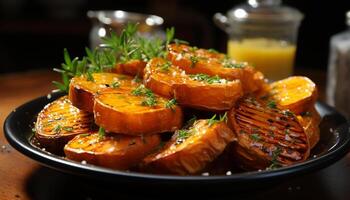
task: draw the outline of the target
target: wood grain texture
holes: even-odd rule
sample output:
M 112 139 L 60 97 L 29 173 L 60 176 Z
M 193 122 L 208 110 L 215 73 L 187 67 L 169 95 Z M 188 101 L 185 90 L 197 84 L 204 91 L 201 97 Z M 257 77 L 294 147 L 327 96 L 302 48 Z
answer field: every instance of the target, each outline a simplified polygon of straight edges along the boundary
M 6 74 L 0 76 L 0 85 L 2 86 L 0 90 L 0 133 L 0 186 L 0 199 L 6 200 L 9 199 L 28 199 L 26 192 L 26 181 L 33 171 L 35 171 L 39 166 L 39 164 L 16 151 L 9 145 L 4 136 L 3 131 L 3 124 L 6 117 L 11 111 L 20 105 L 36 97 L 48 94 L 54 88 L 50 81 L 60 79 L 58 74 L 48 70 L 41 70 L 39 71 L 31 71 L 14 74 Z

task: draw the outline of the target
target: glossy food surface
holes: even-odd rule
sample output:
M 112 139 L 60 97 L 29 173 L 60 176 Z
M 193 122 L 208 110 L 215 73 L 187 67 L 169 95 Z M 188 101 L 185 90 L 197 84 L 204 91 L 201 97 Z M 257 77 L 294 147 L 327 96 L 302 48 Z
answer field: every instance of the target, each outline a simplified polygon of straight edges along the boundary
M 63 146 L 71 139 L 78 134 L 87 132 L 92 130 L 93 124 L 93 117 L 90 113 L 80 110 L 72 105 L 70 101 L 66 95 L 60 98 L 45 106 L 43 110 L 38 114 L 37 120 L 35 124 L 35 136 L 39 141 L 41 146 L 53 151 L 62 151 Z

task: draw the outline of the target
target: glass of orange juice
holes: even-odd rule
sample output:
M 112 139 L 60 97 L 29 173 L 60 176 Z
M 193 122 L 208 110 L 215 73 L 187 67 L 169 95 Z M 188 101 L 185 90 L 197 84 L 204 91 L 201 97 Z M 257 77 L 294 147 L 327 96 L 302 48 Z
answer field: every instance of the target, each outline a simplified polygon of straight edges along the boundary
M 293 72 L 294 60 L 296 49 L 295 44 L 291 44 L 287 42 L 273 39 L 261 38 L 247 38 L 240 41 L 236 40 L 228 40 L 228 55 L 238 61 L 245 61 L 254 66 L 265 74 L 265 76 L 272 80 L 278 80 L 290 76 Z
M 227 32 L 229 36 L 228 47 L 228 55 L 232 58 L 237 60 L 246 62 L 263 72 L 266 77 L 272 81 L 282 79 L 292 75 L 296 50 L 296 41 L 298 29 L 303 16 L 299 11 L 293 8 L 281 5 L 281 0 L 248 0 L 247 3 L 239 5 L 228 11 L 226 16 L 219 13 L 214 15 L 214 22 L 221 28 Z

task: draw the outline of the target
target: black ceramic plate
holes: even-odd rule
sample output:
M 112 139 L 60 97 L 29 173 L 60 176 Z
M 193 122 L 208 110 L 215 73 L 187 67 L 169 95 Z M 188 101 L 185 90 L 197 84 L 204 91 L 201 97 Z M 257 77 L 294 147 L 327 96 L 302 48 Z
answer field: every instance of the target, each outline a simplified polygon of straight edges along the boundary
M 332 108 L 322 103 L 317 103 L 316 107 L 322 117 L 322 121 L 320 125 L 321 133 L 321 140 L 313 150 L 309 159 L 302 163 L 274 170 L 264 171 L 256 171 L 232 174 L 233 175 L 211 176 L 178 176 L 158 175 L 130 172 L 119 171 L 90 165 L 85 165 L 78 162 L 70 161 L 58 156 L 46 152 L 31 145 L 29 140 L 32 135 L 31 126 L 38 112 L 48 103 L 58 98 L 63 94 L 55 93 L 49 100 L 46 96 L 35 99 L 19 107 L 8 115 L 4 125 L 4 132 L 7 139 L 13 147 L 25 155 L 37 161 L 46 166 L 62 171 L 74 174 L 117 183 L 129 183 L 135 184 L 140 183 L 170 185 L 181 183 L 181 185 L 188 184 L 193 185 L 216 184 L 227 184 L 236 186 L 240 188 L 247 186 L 251 188 L 258 183 L 259 185 L 278 180 L 294 175 L 298 175 L 320 169 L 330 165 L 338 160 L 346 154 L 350 146 L 350 136 L 349 127 L 344 117 Z

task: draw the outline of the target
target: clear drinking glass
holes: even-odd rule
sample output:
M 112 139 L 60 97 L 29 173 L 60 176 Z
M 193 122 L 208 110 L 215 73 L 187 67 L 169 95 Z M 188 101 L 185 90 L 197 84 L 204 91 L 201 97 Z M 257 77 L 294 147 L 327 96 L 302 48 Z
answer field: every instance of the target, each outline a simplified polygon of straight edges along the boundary
M 292 75 L 295 55 L 298 29 L 303 16 L 301 12 L 293 8 L 281 5 L 281 0 L 248 0 L 247 2 L 239 5 L 228 11 L 226 15 L 219 13 L 214 14 L 214 22 L 229 35 L 228 48 L 228 55 L 239 61 L 246 61 L 264 73 L 266 77 L 272 80 L 278 80 Z

